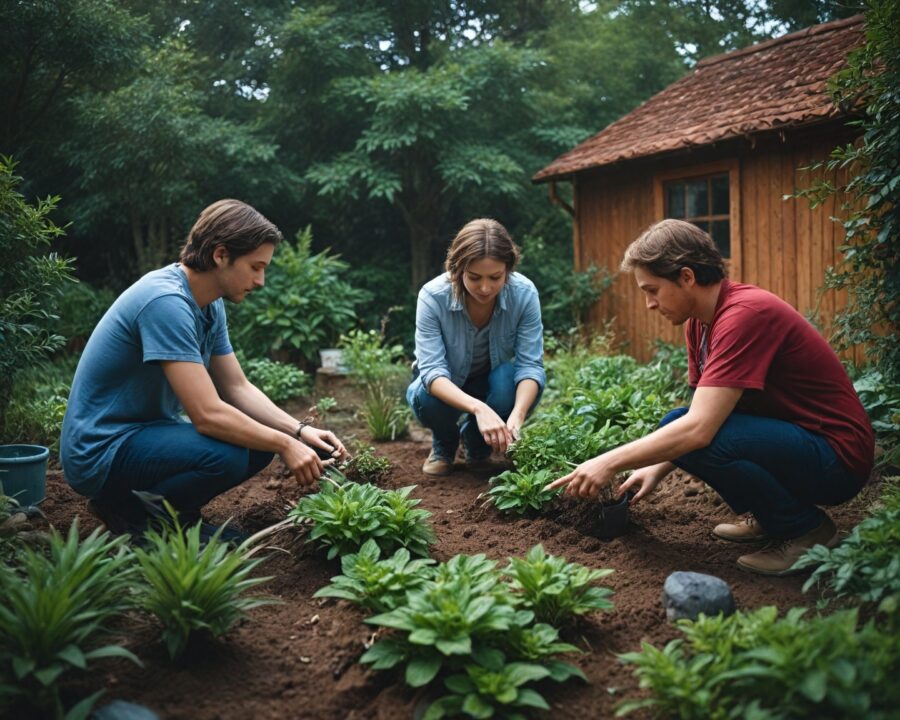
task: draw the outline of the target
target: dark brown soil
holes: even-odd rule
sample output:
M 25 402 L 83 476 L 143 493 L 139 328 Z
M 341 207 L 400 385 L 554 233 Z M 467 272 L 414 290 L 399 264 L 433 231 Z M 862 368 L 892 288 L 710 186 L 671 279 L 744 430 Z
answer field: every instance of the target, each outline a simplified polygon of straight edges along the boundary
M 571 682 L 541 688 L 552 707 L 551 718 L 611 718 L 620 699 L 638 693 L 630 668 L 619 663 L 615 654 L 638 649 L 643 639 L 659 645 L 679 635 L 667 621 L 660 599 L 663 581 L 673 571 L 688 570 L 716 575 L 730 584 L 739 608 L 746 609 L 772 604 L 782 608 L 814 604 L 815 597 L 800 592 L 805 577 L 763 578 L 742 573 L 734 562 L 747 548 L 714 539 L 709 530 L 732 515 L 716 494 L 690 478 L 673 473 L 651 497 L 633 507 L 631 524 L 625 536 L 605 542 L 590 535 L 592 513 L 584 501 L 564 501 L 540 518 L 507 518 L 482 507 L 478 499 L 490 474 L 470 475 L 461 466 L 449 478 L 431 478 L 419 472 L 430 446 L 421 432 L 414 439 L 377 445 L 378 451 L 390 458 L 395 467 L 384 487 L 418 486 L 414 493 L 432 513 L 438 541 L 432 555 L 442 561 L 458 553 L 483 553 L 502 562 L 510 555 L 522 555 L 539 541 L 551 553 L 591 567 L 616 569 L 605 582 L 614 589 L 615 611 L 591 616 L 566 638 L 586 651 L 570 659 L 583 669 L 590 683 Z M 164 718 L 195 720 L 223 718 L 411 718 L 424 696 L 407 688 L 396 674 L 373 672 L 357 663 L 374 630 L 363 623 L 364 614 L 343 601 L 312 599 L 313 593 L 339 572 L 339 561 L 327 561 L 320 551 L 282 535 L 274 542 L 290 552 L 273 552 L 261 569 L 274 578 L 263 588 L 282 603 L 257 609 L 221 641 L 195 647 L 177 664 L 170 663 L 153 622 L 137 616 L 124 621 L 121 641 L 145 663 L 143 669 L 124 661 L 97 661 L 88 673 L 69 681 L 68 693 L 75 697 L 106 687 L 102 703 L 117 698 L 145 704 Z M 217 522 L 233 516 L 235 524 L 247 531 L 259 530 L 283 518 L 285 508 L 303 492 L 277 460 L 262 474 L 214 501 L 206 513 Z M 69 489 L 60 473 L 50 473 L 44 510 L 56 528 L 66 529 L 77 515 L 84 533 L 96 526 L 96 520 L 86 512 L 86 501 Z M 831 513 L 840 529 L 847 533 L 862 517 L 867 501 L 862 497 Z M 333 413 L 332 421 L 349 437 L 353 422 L 346 412 L 343 418 Z

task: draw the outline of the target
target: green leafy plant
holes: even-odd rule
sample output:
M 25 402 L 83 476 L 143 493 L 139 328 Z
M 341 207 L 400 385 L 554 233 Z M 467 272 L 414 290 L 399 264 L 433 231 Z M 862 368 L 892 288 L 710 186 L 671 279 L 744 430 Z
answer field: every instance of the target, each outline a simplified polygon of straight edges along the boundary
M 576 677 L 586 682 L 586 678 L 580 668 L 568 663 L 551 658 L 560 654 L 581 652 L 576 646 L 559 640 L 559 629 L 545 623 L 536 623 L 527 627 L 516 627 L 505 637 L 505 646 L 512 657 L 532 662 L 539 662 L 548 669 L 550 678 L 558 682 L 562 682 L 572 677 Z
M 338 404 L 335 398 L 328 396 L 324 396 L 319 399 L 314 407 L 319 419 L 323 424 L 327 424 L 327 418 L 329 413 L 336 408 Z
M 19 555 L 19 568 L 0 564 L 0 678 L 0 702 L 22 700 L 36 708 L 55 713 L 59 717 L 86 717 L 99 693 L 90 696 L 65 713 L 58 692 L 58 683 L 62 675 L 72 669 L 86 670 L 90 661 L 110 657 L 122 657 L 141 664 L 130 651 L 118 645 L 100 643 L 108 633 L 107 623 L 116 615 L 130 607 L 130 593 L 136 570 L 124 536 L 113 538 L 96 530 L 80 541 L 77 518 L 64 538 L 53 530 L 47 554 L 23 547 Z
M 423 720 L 438 720 L 444 717 L 458 717 L 462 715 L 474 718 L 506 717 L 512 720 L 524 720 L 522 709 L 531 708 L 551 710 L 546 701 L 536 690 L 523 686 L 550 677 L 549 669 L 537 664 L 520 662 L 507 663 L 501 651 L 481 652 L 481 664 L 472 663 L 465 665 L 463 674 L 450 675 L 443 683 L 452 694 L 441 697 L 430 706 L 423 716 Z
M 297 523 L 307 520 L 314 524 L 307 541 L 319 541 L 323 547 L 328 547 L 328 558 L 357 552 L 367 540 L 374 539 L 383 552 L 391 552 L 400 547 L 405 547 L 414 555 L 427 556 L 431 545 L 436 539 L 428 521 L 432 513 L 415 507 L 422 501 L 408 498 L 415 486 L 387 491 L 370 484 L 360 484 L 348 481 L 337 483 L 333 478 L 342 476 L 332 471 L 328 476 L 333 479 L 322 483 L 320 492 L 304 497 L 288 515 Z
M 38 361 L 63 345 L 65 339 L 54 331 L 53 324 L 58 318 L 59 297 L 65 285 L 72 281 L 73 262 L 49 251 L 52 241 L 65 233 L 49 218 L 59 199 L 52 196 L 31 206 L 17 190 L 23 179 L 15 174 L 16 165 L 11 158 L 0 155 L 0 251 L 4 260 L 0 266 L 0 417 L 4 416 L 12 393 L 14 376 L 20 370 Z
M 386 457 L 377 455 L 374 446 L 363 445 L 355 449 L 353 456 L 342 465 L 341 472 L 349 479 L 356 482 L 367 482 L 374 483 L 386 476 L 392 469 L 391 461 Z
M 230 327 L 233 338 L 250 356 L 265 357 L 277 352 L 293 360 L 314 364 L 319 348 L 332 346 L 339 336 L 355 324 L 357 307 L 368 299 L 368 294 L 350 285 L 342 279 L 348 267 L 347 263 L 326 251 L 316 254 L 311 253 L 312 234 L 308 227 L 296 235 L 296 244 L 285 242 L 278 247 L 268 272 L 265 286 L 249 296 L 246 301 L 230 309 Z
M 374 330 L 364 331 L 357 328 L 341 336 L 338 347 L 342 348 L 344 361 L 348 368 L 350 375 L 364 385 L 395 380 L 401 375 L 405 375 L 409 372 L 401 363 L 405 362 L 405 353 L 402 345 L 398 344 L 385 346 L 383 333 Z
M 248 380 L 265 394 L 272 401 L 279 404 L 291 399 L 307 393 L 311 390 L 311 383 L 309 375 L 300 369 L 293 365 L 264 358 L 254 358 L 250 359 L 240 358 L 240 362 Z
M 533 611 L 537 621 L 557 626 L 571 622 L 575 618 L 588 612 L 613 609 L 613 604 L 608 598 L 614 593 L 611 589 L 593 585 L 597 581 L 613 573 L 612 569 L 591 569 L 576 563 L 569 563 L 563 558 L 546 554 L 542 545 L 538 544 L 531 549 L 524 558 L 511 558 L 504 572 L 511 580 L 510 585 L 513 591 L 518 594 L 524 607 Z
M 900 620 L 900 540 L 900 501 L 889 494 L 886 504 L 860 523 L 839 545 L 831 549 L 821 545 L 813 547 L 800 558 L 795 567 L 800 568 L 816 567 L 804 585 L 804 592 L 817 585 L 826 591 L 825 602 L 832 596 L 836 598 L 851 597 L 865 603 L 883 603 L 883 609 L 896 620 Z
M 545 486 L 555 478 L 549 470 L 541 470 L 529 473 L 508 470 L 488 480 L 491 487 L 486 493 L 489 499 L 500 512 L 522 514 L 528 511 L 539 511 L 551 500 L 559 495 L 563 489 L 545 490 Z
M 443 668 L 458 669 L 474 654 L 497 643 L 497 636 L 517 625 L 527 626 L 534 617 L 530 611 L 516 609 L 514 598 L 501 585 L 486 593 L 483 583 L 475 582 L 464 572 L 456 572 L 446 567 L 437 571 L 435 579 L 425 583 L 422 588 L 408 592 L 405 603 L 393 610 L 367 619 L 368 623 L 401 631 L 401 637 L 392 636 L 379 641 L 362 656 L 361 662 L 373 664 L 374 669 L 388 669 L 405 662 L 405 680 L 412 687 L 421 687 L 431 682 Z
M 245 543 L 234 549 L 220 539 L 222 527 L 204 544 L 200 541 L 201 523 L 182 529 L 173 510 L 167 506 L 173 519 L 158 530 L 149 530 L 145 535 L 146 547 L 134 550 L 143 574 L 144 584 L 140 590 L 140 605 L 159 619 L 163 626 L 162 635 L 171 658 L 175 659 L 183 652 L 192 636 L 200 632 L 219 638 L 250 609 L 275 602 L 268 598 L 242 596 L 246 591 L 272 578 L 250 576 L 262 559 L 251 559 L 251 548 Z
M 857 610 L 841 611 L 830 616 L 806 618 L 804 608 L 793 608 L 780 620 L 776 607 L 765 607 L 749 613 L 738 612 L 731 616 L 700 617 L 697 621 L 678 621 L 684 636 L 659 649 L 645 642 L 641 651 L 620 655 L 621 661 L 635 665 L 641 687 L 653 692 L 649 699 L 625 701 L 617 711 L 618 716 L 649 707 L 659 716 L 718 720 L 745 718 L 853 717 L 877 720 L 895 717 L 900 695 L 895 679 L 900 661 L 895 635 L 881 631 L 872 621 L 859 628 Z
M 871 366 L 858 374 L 854 381 L 854 387 L 869 417 L 879 443 L 885 450 L 878 459 L 878 465 L 900 464 L 900 382 L 888 383 L 882 372 Z
M 409 551 L 401 547 L 390 558 L 380 559 L 381 551 L 375 540 L 368 540 L 363 544 L 358 553 L 345 555 L 341 559 L 342 575 L 331 578 L 331 584 L 317 591 L 313 597 L 332 597 L 345 599 L 372 612 L 381 613 L 395 609 L 404 601 L 406 592 L 420 588 L 431 575 L 430 567 L 434 561 L 430 559 L 419 559 L 411 560 Z

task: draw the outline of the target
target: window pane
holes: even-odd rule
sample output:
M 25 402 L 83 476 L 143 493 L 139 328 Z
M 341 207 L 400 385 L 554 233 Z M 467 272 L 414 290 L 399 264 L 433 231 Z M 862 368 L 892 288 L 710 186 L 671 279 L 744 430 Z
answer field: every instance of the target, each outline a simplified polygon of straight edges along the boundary
M 712 237 L 724 258 L 730 258 L 730 223 L 726 220 L 717 220 L 712 222 Z
M 687 213 L 686 217 L 695 217 L 708 215 L 708 200 L 707 181 L 705 178 L 698 180 L 692 180 L 686 183 Z
M 679 182 L 675 183 L 670 183 L 666 184 L 667 200 L 667 217 L 672 218 L 684 218 L 684 183 Z
M 712 193 L 712 215 L 728 215 L 730 210 L 729 205 L 729 191 L 728 174 L 711 177 Z
M 701 229 L 705 232 L 709 232 L 709 221 L 692 221 L 694 225 Z

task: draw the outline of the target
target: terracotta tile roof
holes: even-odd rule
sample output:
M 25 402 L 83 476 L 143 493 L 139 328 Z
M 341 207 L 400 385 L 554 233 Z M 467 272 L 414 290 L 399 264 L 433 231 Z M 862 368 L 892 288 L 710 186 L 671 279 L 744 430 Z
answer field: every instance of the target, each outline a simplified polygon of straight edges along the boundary
M 692 73 L 677 81 L 625 116 L 555 160 L 532 178 L 534 182 L 546 181 L 604 165 L 710 143 L 787 126 L 803 125 L 839 115 L 826 92 L 826 81 L 843 66 L 849 51 L 864 42 L 864 17 L 858 16 L 816 26 L 739 50 L 701 60 Z

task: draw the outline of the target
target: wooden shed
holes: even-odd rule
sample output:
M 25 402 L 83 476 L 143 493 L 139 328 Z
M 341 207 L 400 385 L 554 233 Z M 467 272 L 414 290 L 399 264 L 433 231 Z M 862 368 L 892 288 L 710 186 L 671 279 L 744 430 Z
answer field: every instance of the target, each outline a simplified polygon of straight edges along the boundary
M 728 259 L 730 278 L 770 289 L 807 315 L 819 305 L 818 317 L 826 334 L 835 309 L 846 301 L 832 292 L 819 296 L 827 267 L 837 262 L 844 234 L 831 217 L 841 211 L 834 199 L 812 211 L 806 199 L 783 199 L 798 188 L 809 187 L 815 177 L 799 168 L 827 158 L 834 146 L 852 141 L 856 134 L 827 94 L 826 81 L 844 66 L 848 53 L 865 41 L 863 16 L 824 24 L 702 61 L 690 73 L 596 135 L 566 153 L 534 176 L 534 182 L 549 182 L 551 198 L 557 201 L 556 182 L 572 182 L 575 264 L 580 270 L 593 264 L 617 271 L 626 246 L 651 224 L 666 217 L 686 218 L 709 231 Z M 590 313 L 597 326 L 610 321 L 631 354 L 644 361 L 651 355 L 655 338 L 682 343 L 683 332 L 646 308 L 632 277 L 620 275 Z

